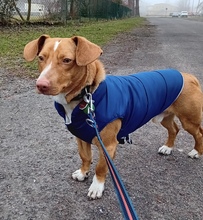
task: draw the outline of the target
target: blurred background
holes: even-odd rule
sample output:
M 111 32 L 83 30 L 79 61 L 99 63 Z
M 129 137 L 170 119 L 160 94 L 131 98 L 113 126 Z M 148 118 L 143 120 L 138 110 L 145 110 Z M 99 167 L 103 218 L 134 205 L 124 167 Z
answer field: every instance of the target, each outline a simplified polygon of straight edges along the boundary
M 66 23 L 71 20 L 77 20 L 81 21 L 92 20 L 111 19 L 111 20 L 125 17 L 138 16 L 171 16 L 173 12 L 187 11 L 189 16 L 203 16 L 203 0 L 0 0 L 0 24 L 6 24 L 9 22 L 58 22 Z

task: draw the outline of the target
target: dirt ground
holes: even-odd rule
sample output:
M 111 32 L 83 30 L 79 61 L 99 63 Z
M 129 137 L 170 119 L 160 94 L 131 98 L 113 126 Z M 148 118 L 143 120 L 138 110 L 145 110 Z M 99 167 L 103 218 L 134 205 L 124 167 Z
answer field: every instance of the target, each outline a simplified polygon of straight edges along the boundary
M 94 157 L 90 177 L 84 182 L 77 182 L 71 179 L 71 174 L 81 166 L 74 137 L 66 130 L 62 120 L 55 111 L 51 97 L 46 97 L 35 93 L 35 81 L 28 79 L 20 79 L 8 73 L 6 69 L 0 68 L 0 123 L 1 127 L 0 134 L 0 220 L 73 220 L 114 219 L 119 220 L 123 219 L 114 189 L 109 174 L 106 182 L 104 196 L 99 200 L 89 201 L 87 197 L 87 191 L 91 183 L 97 158 L 97 149 L 93 147 Z M 183 131 L 179 133 L 174 152 L 169 156 L 162 156 L 157 153 L 158 148 L 163 144 L 166 137 L 165 129 L 150 122 L 132 135 L 133 144 L 120 145 L 114 162 L 120 174 L 137 212 L 139 219 L 144 220 L 156 219 L 161 220 L 203 220 L 203 193 L 202 189 L 203 159 L 195 160 L 187 158 L 187 153 L 192 149 L 193 139 Z M 104 53 L 101 59 L 105 64 L 107 73 L 116 74 L 125 74 L 166 67 L 166 63 L 154 59 L 154 52 L 158 53 L 159 43 L 156 37 L 155 26 L 148 24 L 146 26 L 118 36 L 103 48 Z M 158 55 L 161 57 L 161 50 Z

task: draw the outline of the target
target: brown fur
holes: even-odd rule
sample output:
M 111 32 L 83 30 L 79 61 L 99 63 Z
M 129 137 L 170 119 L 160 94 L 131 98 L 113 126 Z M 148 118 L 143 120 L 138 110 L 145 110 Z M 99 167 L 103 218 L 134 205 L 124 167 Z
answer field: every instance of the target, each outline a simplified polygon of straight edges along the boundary
M 48 95 L 56 95 L 60 93 L 67 93 L 66 97 L 67 103 L 72 103 L 71 100 L 80 93 L 82 89 L 90 84 L 91 92 L 95 91 L 99 84 L 105 77 L 105 72 L 102 63 L 97 58 L 101 55 L 102 51 L 100 47 L 90 42 L 83 37 L 63 38 L 51 38 L 46 35 L 42 35 L 41 37 L 27 44 L 24 50 L 24 56 L 27 61 L 32 61 L 37 55 L 39 58 L 39 69 L 40 74 L 51 61 L 52 63 L 51 69 L 47 71 L 46 76 L 42 76 L 40 80 L 45 81 L 49 88 L 39 92 Z M 189 155 L 194 158 L 195 158 L 202 154 L 203 154 L 203 131 L 201 125 L 203 105 L 203 97 L 199 82 L 192 74 L 182 73 L 184 80 L 184 87 L 179 97 L 163 114 L 163 118 L 160 123 L 168 130 L 168 138 L 165 144 L 169 149 L 173 147 L 175 139 L 179 129 L 174 119 L 175 116 L 178 117 L 184 129 L 194 137 L 195 143 L 194 149 L 197 151 L 197 155 Z M 109 154 L 114 159 L 116 148 L 118 143 L 116 138 L 121 126 L 121 120 L 118 119 L 107 125 L 102 131 L 100 135 Z M 79 153 L 82 160 L 81 171 L 82 174 L 87 175 L 89 171 L 92 158 L 91 149 L 91 145 L 77 138 Z M 107 166 L 103 155 L 102 150 L 97 138 L 93 138 L 93 142 L 99 149 L 99 160 L 96 167 L 96 176 L 99 182 L 105 182 L 107 171 Z M 53 51 L 55 40 L 61 41 L 56 51 Z M 77 101 L 74 106 L 79 103 Z M 95 198 L 95 197 L 90 195 L 90 197 Z

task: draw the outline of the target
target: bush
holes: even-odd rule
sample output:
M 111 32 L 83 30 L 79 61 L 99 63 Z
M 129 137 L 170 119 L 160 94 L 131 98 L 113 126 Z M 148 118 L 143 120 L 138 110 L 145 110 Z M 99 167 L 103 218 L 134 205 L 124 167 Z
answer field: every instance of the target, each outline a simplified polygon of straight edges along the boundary
M 14 14 L 15 10 L 15 1 L 13 0 L 0 0 L 0 23 L 3 25 L 5 25 L 9 23 L 13 14 Z

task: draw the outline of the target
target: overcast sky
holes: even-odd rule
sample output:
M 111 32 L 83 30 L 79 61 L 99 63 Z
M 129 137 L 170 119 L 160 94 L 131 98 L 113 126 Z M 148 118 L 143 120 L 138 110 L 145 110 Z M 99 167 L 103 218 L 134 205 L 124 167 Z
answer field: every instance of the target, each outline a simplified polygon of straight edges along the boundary
M 176 6 L 181 2 L 179 1 L 187 1 L 185 0 L 140 0 L 140 12 L 141 16 L 145 15 L 147 11 L 147 8 L 148 6 L 160 3 L 165 3 L 170 4 Z M 190 2 L 191 8 L 191 10 L 192 8 L 194 12 L 196 8 L 199 1 L 200 0 L 186 0 Z M 201 0 L 202 3 L 203 0 Z
M 141 0 L 139 1 L 144 2 L 150 4 L 164 3 L 166 3 L 166 1 L 164 0 Z M 176 2 L 178 1 L 172 0 L 168 0 L 167 2 L 171 4 L 172 3 Z
M 140 0 L 140 3 L 144 3 L 148 5 L 151 5 L 159 3 L 166 3 L 174 5 L 177 5 L 177 2 L 179 2 L 179 0 Z M 199 0 L 190 0 L 191 5 L 194 4 L 196 6 L 198 4 Z

